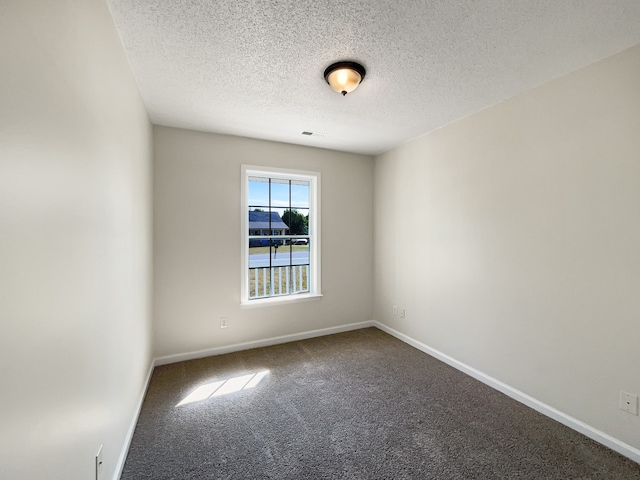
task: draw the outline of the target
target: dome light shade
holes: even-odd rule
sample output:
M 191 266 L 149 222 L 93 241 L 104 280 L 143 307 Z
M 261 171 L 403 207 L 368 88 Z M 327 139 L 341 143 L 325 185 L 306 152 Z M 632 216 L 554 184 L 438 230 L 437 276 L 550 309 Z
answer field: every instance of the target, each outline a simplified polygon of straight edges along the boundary
M 332 64 L 324 71 L 324 78 L 334 91 L 340 93 L 344 96 L 356 89 L 364 78 L 366 72 L 363 66 L 354 62 L 343 61 Z

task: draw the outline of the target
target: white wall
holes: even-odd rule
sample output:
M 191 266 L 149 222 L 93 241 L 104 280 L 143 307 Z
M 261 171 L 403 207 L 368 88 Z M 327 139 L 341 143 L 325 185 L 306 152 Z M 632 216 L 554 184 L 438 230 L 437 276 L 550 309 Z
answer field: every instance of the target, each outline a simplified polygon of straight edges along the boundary
M 63 2 L 3 0 L 0 6 L 0 479 L 86 480 L 94 478 L 94 457 L 100 445 L 104 443 L 105 479 L 113 478 L 121 449 L 143 388 L 150 361 L 150 187 L 151 127 L 105 1 L 101 0 L 68 0 Z
M 640 46 L 629 50 L 419 138 L 375 159 L 375 319 L 629 444 L 640 449 L 640 418 L 619 410 L 619 390 L 640 394 L 640 197 Z M 407 308 L 405 321 L 392 315 L 392 304 Z
M 154 126 L 154 324 L 156 356 L 180 354 L 359 322 L 372 320 L 373 288 L 373 159 L 369 157 L 278 143 Z M 281 167 L 322 172 L 322 283 L 324 296 L 320 301 L 246 309 L 240 309 L 240 274 L 241 164 Z M 223 330 L 218 326 L 221 315 L 229 318 L 229 327 Z

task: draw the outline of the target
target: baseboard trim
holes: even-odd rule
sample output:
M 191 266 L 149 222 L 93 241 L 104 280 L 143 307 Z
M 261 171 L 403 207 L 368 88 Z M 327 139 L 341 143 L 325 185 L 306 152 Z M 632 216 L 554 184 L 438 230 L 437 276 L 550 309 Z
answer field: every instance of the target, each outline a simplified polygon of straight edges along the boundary
M 640 464 L 640 450 L 575 418 L 568 415 L 496 379 L 437 350 L 387 326 L 377 321 L 373 321 L 374 326 L 408 344 L 432 356 L 516 400 L 578 432 L 634 461 Z
M 145 396 L 155 367 L 172 363 L 274 345 L 371 327 L 375 327 L 467 374 L 489 386 L 578 432 L 636 462 L 640 464 L 640 450 L 617 439 L 534 398 L 500 381 L 433 348 L 379 322 L 373 320 L 368 321 L 315 330 L 226 346 L 155 358 L 151 363 L 147 375 L 145 387 L 141 393 L 116 467 L 114 480 L 119 480 L 121 475 Z
M 117 463 L 113 480 L 119 480 L 121 476 L 129 449 L 132 441 L 145 396 L 148 389 L 155 365 L 153 359 L 150 363 L 146 378 L 145 385 L 140 394 L 138 399 L 137 406 L 135 410 L 121 450 L 121 452 Z
M 371 321 L 361 322 L 332 327 L 276 337 L 255 341 L 202 350 L 181 354 L 170 355 L 156 358 L 151 361 L 147 375 L 145 386 L 141 393 L 131 422 L 124 441 L 116 467 L 113 480 L 119 480 L 122 474 L 127 455 L 130 447 L 146 393 L 148 389 L 153 371 L 156 366 L 212 356 L 239 351 L 285 343 L 354 330 L 376 326 L 377 322 Z
M 376 326 L 374 321 L 361 322 L 292 334 L 254 341 L 235 344 L 227 346 L 211 348 L 187 353 L 177 354 L 159 357 L 154 360 L 154 366 L 157 366 L 224 354 L 245 350 L 302 340 L 322 336 Z

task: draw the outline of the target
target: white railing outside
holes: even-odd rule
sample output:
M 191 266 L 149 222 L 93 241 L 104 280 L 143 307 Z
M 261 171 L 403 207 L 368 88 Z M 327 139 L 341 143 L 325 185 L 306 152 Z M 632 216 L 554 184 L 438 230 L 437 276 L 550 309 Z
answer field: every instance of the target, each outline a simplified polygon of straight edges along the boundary
M 249 299 L 253 299 L 284 295 L 309 292 L 309 265 L 294 265 L 292 266 L 282 266 L 251 268 L 249 270 Z

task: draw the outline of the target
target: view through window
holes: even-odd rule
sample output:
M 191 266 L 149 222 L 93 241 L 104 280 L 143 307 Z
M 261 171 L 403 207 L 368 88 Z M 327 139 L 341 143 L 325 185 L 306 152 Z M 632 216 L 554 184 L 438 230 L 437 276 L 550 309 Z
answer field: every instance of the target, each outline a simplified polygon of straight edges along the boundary
M 281 172 L 247 170 L 245 177 L 246 199 L 246 228 L 245 232 L 246 252 L 246 270 L 244 280 L 247 300 L 263 299 L 291 295 L 315 293 L 317 277 L 316 266 L 317 250 L 315 246 L 316 218 L 314 214 L 316 185 L 316 175 L 288 174 Z

